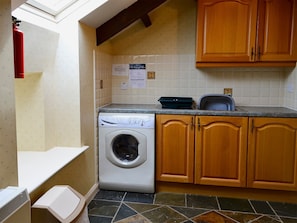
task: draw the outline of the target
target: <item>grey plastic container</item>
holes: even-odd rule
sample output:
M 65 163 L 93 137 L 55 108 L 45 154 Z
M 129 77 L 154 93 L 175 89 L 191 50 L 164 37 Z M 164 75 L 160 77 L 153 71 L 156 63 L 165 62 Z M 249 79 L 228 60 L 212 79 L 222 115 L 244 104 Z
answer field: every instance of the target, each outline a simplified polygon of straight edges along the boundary
M 197 104 L 197 108 L 201 110 L 206 110 L 225 111 L 234 111 L 235 109 L 235 102 L 233 98 L 231 96 L 223 94 L 207 94 L 202 96 L 201 96 Z

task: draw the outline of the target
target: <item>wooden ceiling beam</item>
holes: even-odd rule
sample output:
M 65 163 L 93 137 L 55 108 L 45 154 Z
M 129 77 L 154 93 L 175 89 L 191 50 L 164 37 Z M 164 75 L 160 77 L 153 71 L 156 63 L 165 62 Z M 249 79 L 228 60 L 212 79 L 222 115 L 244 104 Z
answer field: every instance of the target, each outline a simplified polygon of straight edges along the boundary
M 152 24 L 149 16 L 148 15 L 147 13 L 146 15 L 142 16 L 141 19 L 143 23 L 145 26 L 146 27 L 148 27 Z
M 139 19 L 141 19 L 145 26 L 147 27 L 151 25 L 151 21 L 148 15 L 148 13 L 166 1 L 167 0 L 139 0 L 127 8 L 123 10 L 115 16 L 106 22 L 96 29 L 96 34 L 97 46 L 99 45 L 119 32 L 134 22 Z

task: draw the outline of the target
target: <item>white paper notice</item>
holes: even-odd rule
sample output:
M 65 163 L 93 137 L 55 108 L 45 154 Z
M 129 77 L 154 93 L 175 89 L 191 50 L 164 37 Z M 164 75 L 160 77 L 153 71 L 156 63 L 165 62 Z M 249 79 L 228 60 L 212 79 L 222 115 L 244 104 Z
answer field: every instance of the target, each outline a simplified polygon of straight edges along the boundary
M 145 88 L 146 86 L 146 65 L 144 64 L 130 64 L 129 67 L 129 79 L 130 87 L 133 88 Z
M 113 64 L 112 67 L 112 75 L 117 76 L 128 76 L 129 72 L 129 64 Z

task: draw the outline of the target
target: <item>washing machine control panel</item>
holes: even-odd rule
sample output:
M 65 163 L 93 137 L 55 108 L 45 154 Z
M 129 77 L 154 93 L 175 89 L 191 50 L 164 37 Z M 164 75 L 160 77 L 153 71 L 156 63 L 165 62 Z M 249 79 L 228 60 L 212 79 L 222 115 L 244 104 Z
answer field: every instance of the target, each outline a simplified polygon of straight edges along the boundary
M 109 115 L 99 115 L 99 125 L 102 127 L 120 127 L 139 128 L 154 128 L 155 122 L 154 116 L 150 115 L 140 114 L 133 115 L 125 114 Z

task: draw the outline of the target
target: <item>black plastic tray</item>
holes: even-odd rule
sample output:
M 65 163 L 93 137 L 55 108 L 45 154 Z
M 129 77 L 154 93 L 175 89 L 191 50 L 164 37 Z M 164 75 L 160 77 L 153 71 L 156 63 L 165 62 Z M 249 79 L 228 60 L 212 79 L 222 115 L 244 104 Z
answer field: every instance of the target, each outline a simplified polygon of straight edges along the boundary
M 162 107 L 162 108 L 177 109 L 192 109 L 193 107 L 193 98 L 189 97 L 161 97 L 157 100 L 161 103 Z

